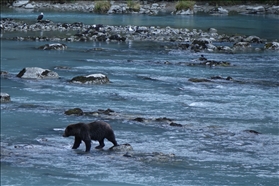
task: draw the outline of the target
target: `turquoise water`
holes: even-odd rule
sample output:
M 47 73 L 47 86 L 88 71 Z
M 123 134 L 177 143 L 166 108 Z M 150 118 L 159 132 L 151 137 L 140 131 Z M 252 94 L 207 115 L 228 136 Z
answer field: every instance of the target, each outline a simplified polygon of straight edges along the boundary
M 1 39 L 1 70 L 10 72 L 8 78 L 1 78 L 1 91 L 10 94 L 12 102 L 1 105 L 1 185 L 169 185 L 277 185 L 279 172 L 278 167 L 279 140 L 278 117 L 278 63 L 279 53 L 275 51 L 265 52 L 226 54 L 203 53 L 208 59 L 231 62 L 234 66 L 230 67 L 193 67 L 179 64 L 182 62 L 192 62 L 200 57 L 201 53 L 193 53 L 189 51 L 171 50 L 164 50 L 162 43 L 148 42 L 129 42 L 117 43 L 87 42 L 67 43 L 68 49 L 64 51 L 41 51 L 36 48 L 45 42 L 21 42 Z M 83 143 L 78 150 L 71 150 L 74 138 L 62 138 L 64 127 L 72 123 L 93 121 L 100 119 L 110 122 L 119 144 L 130 143 L 134 149 L 132 157 L 124 157 L 122 152 L 114 152 L 107 150 L 112 144 L 106 140 L 104 150 L 96 150 L 92 148 L 90 153 L 84 154 L 85 147 Z M 212 22 L 203 19 L 214 20 L 210 15 L 184 17 L 169 16 L 163 17 L 159 16 L 99 15 L 80 13 L 54 13 L 50 19 L 54 21 L 76 22 L 81 16 L 84 23 L 98 16 L 98 23 L 109 24 L 145 24 L 165 26 L 188 26 L 183 23 L 189 21 L 190 27 L 197 27 L 205 30 L 212 26 Z M 220 21 L 214 26 L 226 31 L 251 34 L 270 39 L 278 39 L 278 18 L 259 16 L 231 16 L 216 18 Z M 34 67 L 53 69 L 61 78 L 54 80 L 22 80 L 14 76 L 25 67 Z M 67 81 L 78 75 L 87 75 L 93 73 L 102 73 L 108 76 L 111 83 L 103 85 L 77 85 Z M 88 116 L 67 116 L 63 112 L 76 106 L 87 112 L 110 108 L 116 112 L 117 116 L 106 117 Z M 224 77 L 230 76 L 239 82 L 216 81 L 212 83 L 191 83 L 188 78 L 209 78 L 216 75 Z M 3 11 L 1 17 L 11 17 L 31 22 L 36 12 L 27 13 Z M 137 117 L 142 117 L 150 120 L 163 117 L 169 118 L 184 127 L 175 127 L 163 122 L 148 121 L 143 123 L 132 120 Z M 162 159 L 154 158 L 154 153 L 175 154 L 175 156 Z M 102 47 L 103 51 L 84 52 L 89 48 Z M 244 130 L 255 130 L 261 133 L 260 135 L 244 132 Z M 56 69 L 57 66 L 68 66 L 67 70 Z M 251 26 L 243 23 L 254 21 Z M 98 143 L 93 142 L 93 148 Z M 172 64 L 165 64 L 166 60 Z M 257 23 L 265 25 L 260 27 Z

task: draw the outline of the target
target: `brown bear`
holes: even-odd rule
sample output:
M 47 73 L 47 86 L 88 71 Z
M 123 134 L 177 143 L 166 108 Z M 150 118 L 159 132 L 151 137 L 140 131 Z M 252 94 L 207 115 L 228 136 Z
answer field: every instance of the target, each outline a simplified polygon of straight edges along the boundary
M 87 124 L 83 123 L 80 123 L 68 125 L 64 132 L 63 137 L 75 136 L 75 140 L 72 149 L 77 149 L 80 145 L 83 140 L 84 142 L 86 147 L 86 151 L 84 152 L 89 152 L 91 147 L 91 140 L 99 141 L 99 145 L 94 148 L 99 149 L 100 149 L 104 147 L 105 146 L 104 141 L 105 138 L 109 141 L 113 143 L 114 146 L 118 146 L 117 142 L 116 142 L 114 133 L 110 125 L 107 123 L 103 121 L 96 121 Z

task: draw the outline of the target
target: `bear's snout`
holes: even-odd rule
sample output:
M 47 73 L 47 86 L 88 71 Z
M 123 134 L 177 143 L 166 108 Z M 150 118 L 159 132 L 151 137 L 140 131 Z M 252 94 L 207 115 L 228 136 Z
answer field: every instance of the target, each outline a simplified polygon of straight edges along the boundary
M 70 137 L 64 133 L 63 136 L 64 137 Z

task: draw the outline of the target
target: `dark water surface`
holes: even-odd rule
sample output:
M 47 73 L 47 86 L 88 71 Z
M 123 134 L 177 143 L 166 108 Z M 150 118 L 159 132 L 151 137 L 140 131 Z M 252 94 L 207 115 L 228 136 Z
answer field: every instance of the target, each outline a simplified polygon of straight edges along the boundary
M 182 62 L 194 62 L 202 54 L 176 50 L 165 50 L 159 42 L 124 42 L 120 43 L 86 42 L 67 43 L 68 49 L 64 51 L 41 51 L 36 48 L 46 42 L 22 42 L 1 39 L 1 70 L 10 72 L 9 78 L 1 78 L 1 91 L 10 94 L 12 102 L 1 105 L 1 185 L 151 185 L 274 185 L 278 185 L 279 165 L 278 92 L 278 63 L 279 55 L 278 51 L 227 54 L 205 53 L 208 59 L 231 62 L 232 67 L 193 67 L 179 64 Z M 100 23 L 114 25 L 152 25 L 206 29 L 210 27 L 216 28 L 221 32 L 254 35 L 269 39 L 278 39 L 278 17 L 237 15 L 224 17 L 218 17 L 202 15 L 186 16 L 107 15 L 98 15 L 89 13 L 65 12 L 50 12 L 44 11 L 47 19 L 57 22 L 82 22 L 86 24 Z M 133 157 L 124 157 L 122 152 L 112 152 L 107 149 L 113 144 L 107 141 L 103 151 L 92 148 L 90 153 L 84 154 L 84 144 L 77 150 L 71 149 L 74 138 L 62 138 L 63 129 L 70 123 L 89 122 L 97 119 L 103 119 L 110 123 L 120 144 L 129 143 L 134 147 Z M 19 79 L 14 76 L 25 67 L 40 67 L 56 71 L 61 78 L 53 80 L 29 80 Z M 111 83 L 103 85 L 77 85 L 67 81 L 78 75 L 88 75 L 93 73 L 102 73 L 108 76 Z M 66 116 L 63 112 L 76 106 L 86 111 L 92 111 L 109 108 L 120 114 L 116 117 L 100 118 L 96 116 Z M 1 16 L 33 22 L 39 12 L 21 12 L 9 10 L 2 12 Z M 163 122 L 139 122 L 131 120 L 137 117 L 152 119 L 166 117 L 184 126 L 175 127 Z M 222 80 L 208 83 L 191 83 L 188 78 L 209 78 L 213 76 L 232 77 L 235 81 Z M 154 154 L 159 153 L 175 154 L 175 157 L 157 158 Z M 84 52 L 95 47 L 104 48 L 102 51 Z M 254 130 L 263 134 L 256 135 L 243 130 Z M 67 70 L 57 70 L 56 66 L 68 66 Z M 98 146 L 95 141 L 92 146 Z M 165 64 L 167 60 L 171 65 Z

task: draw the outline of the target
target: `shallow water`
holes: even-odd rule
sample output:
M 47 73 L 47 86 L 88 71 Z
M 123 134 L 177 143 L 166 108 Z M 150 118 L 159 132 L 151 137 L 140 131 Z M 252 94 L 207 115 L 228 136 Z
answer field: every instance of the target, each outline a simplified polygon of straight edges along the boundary
M 161 43 L 153 42 L 129 42 L 117 43 L 87 42 L 67 43 L 68 49 L 64 51 L 41 51 L 36 48 L 45 42 L 28 42 L 10 41 L 2 39 L 1 44 L 1 70 L 10 72 L 8 78 L 1 78 L 1 91 L 10 94 L 12 103 L 1 104 L 1 185 L 165 185 L 278 185 L 278 155 L 279 151 L 278 128 L 278 61 L 279 53 L 274 51 L 253 53 L 223 54 L 205 53 L 208 59 L 231 62 L 233 67 L 193 67 L 179 64 L 182 62 L 193 62 L 202 54 L 176 50 L 164 50 Z M 83 143 L 78 150 L 71 150 L 74 138 L 62 138 L 63 129 L 70 123 L 89 122 L 97 119 L 102 119 L 110 123 L 120 144 L 129 143 L 134 149 L 132 157 L 123 157 L 124 152 L 108 151 L 112 144 L 107 141 L 103 151 L 92 148 L 90 153 L 84 154 L 85 147 Z M 116 23 L 122 19 L 122 24 L 136 24 L 132 19 L 138 20 L 138 24 L 146 23 L 151 25 L 172 26 L 159 16 L 132 16 L 126 15 L 112 16 L 68 12 L 52 14 L 52 20 L 59 15 L 69 22 L 75 22 L 80 15 L 85 22 L 93 16 L 101 17 L 103 24 Z M 22 80 L 14 76 L 25 67 L 33 66 L 51 69 L 59 74 L 61 78 L 54 80 Z M 87 75 L 93 73 L 102 73 L 108 76 L 111 83 L 103 85 L 77 85 L 67 81 L 78 75 Z M 262 38 L 275 38 L 277 19 L 265 17 L 240 16 L 244 23 L 254 19 L 268 25 L 255 29 L 255 33 L 274 33 L 261 35 Z M 87 112 L 110 108 L 119 114 L 114 117 L 79 116 L 66 116 L 63 112 L 76 106 Z M 218 24 L 219 28 L 227 27 L 226 20 L 231 19 L 235 25 L 230 31 L 251 34 L 242 23 L 238 25 L 239 17 L 216 17 L 221 20 Z M 221 80 L 208 83 L 191 83 L 188 78 L 208 78 L 218 75 L 224 77 L 231 76 L 236 82 Z M 142 122 L 132 121 L 138 116 L 149 120 L 164 117 L 170 118 L 184 127 L 174 127 L 165 122 L 153 121 Z M 3 12 L 4 17 L 11 17 L 31 21 L 31 16 L 38 13 Z M 192 27 L 199 25 L 205 18 L 214 19 L 210 16 L 192 16 L 184 19 L 191 19 Z M 174 18 L 173 25 L 180 26 L 182 17 L 167 16 L 166 20 Z M 155 154 L 160 152 L 166 154 L 175 154 L 175 157 L 156 158 Z M 103 47 L 103 51 L 85 52 L 94 47 Z M 206 22 L 199 27 L 204 30 L 212 26 Z M 71 68 L 64 70 L 54 69 L 58 66 L 66 66 Z M 263 134 L 248 133 L 243 130 L 255 130 Z M 171 65 L 164 64 L 167 60 Z M 98 143 L 93 142 L 93 148 Z

